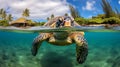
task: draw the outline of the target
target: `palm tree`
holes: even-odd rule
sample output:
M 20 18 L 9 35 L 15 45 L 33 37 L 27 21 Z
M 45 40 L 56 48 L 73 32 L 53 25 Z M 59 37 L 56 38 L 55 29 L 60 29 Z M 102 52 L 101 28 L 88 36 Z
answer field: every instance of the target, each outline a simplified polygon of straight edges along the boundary
M 22 15 L 24 17 L 29 17 L 30 11 L 29 13 L 29 9 L 26 8 L 23 12 Z
M 105 14 L 106 19 L 107 18 L 116 16 L 115 15 L 115 13 L 110 4 L 107 0 L 102 0 L 101 6 L 102 6 L 103 11 Z
M 2 13 L 2 17 L 1 15 L 2 19 L 6 20 L 6 15 L 7 17 L 6 11 L 3 11 Z
M 0 8 L 0 13 L 1 15 L 4 10 L 3 7 L 1 10 Z
M 71 15 L 74 19 L 77 18 L 81 17 L 77 9 L 76 9 L 71 5 L 69 5 L 69 10 L 70 8 Z
M 54 18 L 54 14 L 52 14 L 51 17 L 52 20 Z
M 116 14 L 119 19 L 120 17 L 120 12 L 117 7 L 116 9 L 115 7 Z
M 10 13 L 7 17 L 8 22 L 9 21 L 12 21 L 12 17 L 13 18 L 11 14 Z
M 47 16 L 47 20 L 50 20 L 49 16 L 48 18 Z
M 68 16 L 68 13 L 65 13 L 64 16 Z
M 4 10 L 3 8 L 1 9 L 0 10 L 0 18 L 2 18 L 2 14 Z

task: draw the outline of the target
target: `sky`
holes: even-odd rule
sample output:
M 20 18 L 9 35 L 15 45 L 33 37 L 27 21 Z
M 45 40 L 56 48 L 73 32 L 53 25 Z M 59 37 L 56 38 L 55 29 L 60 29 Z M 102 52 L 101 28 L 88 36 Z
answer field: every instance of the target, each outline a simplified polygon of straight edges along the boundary
M 6 9 L 7 14 L 12 14 L 13 17 L 16 18 L 22 17 L 22 13 L 25 8 L 28 8 L 30 11 L 30 16 L 29 18 L 36 21 L 42 21 L 46 20 L 46 18 L 51 16 L 51 14 L 54 14 L 56 16 L 61 16 L 65 14 L 66 13 L 68 13 L 70 16 L 69 4 L 73 5 L 79 12 L 82 17 L 89 18 L 93 16 L 95 16 L 99 14 L 103 14 L 102 8 L 100 4 L 101 4 L 101 0 L 0 0 L 0 8 L 4 8 L 5 11 Z M 120 11 L 120 0 L 108 0 L 113 8 L 117 7 Z

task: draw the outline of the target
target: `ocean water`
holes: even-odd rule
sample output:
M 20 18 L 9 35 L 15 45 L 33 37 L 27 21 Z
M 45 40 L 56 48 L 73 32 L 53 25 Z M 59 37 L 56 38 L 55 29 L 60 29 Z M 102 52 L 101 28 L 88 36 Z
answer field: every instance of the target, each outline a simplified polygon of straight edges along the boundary
M 82 64 L 78 64 L 76 60 L 75 44 L 74 44 L 67 46 L 58 46 L 52 45 L 44 41 L 41 46 L 37 55 L 38 56 L 32 56 L 31 51 L 31 45 L 33 40 L 38 34 L 39 33 L 32 34 L 34 33 L 22 33 L 4 32 L 0 31 L 0 67 L 120 67 L 120 32 L 85 32 L 85 37 L 88 43 L 89 51 L 89 52 L 86 62 Z

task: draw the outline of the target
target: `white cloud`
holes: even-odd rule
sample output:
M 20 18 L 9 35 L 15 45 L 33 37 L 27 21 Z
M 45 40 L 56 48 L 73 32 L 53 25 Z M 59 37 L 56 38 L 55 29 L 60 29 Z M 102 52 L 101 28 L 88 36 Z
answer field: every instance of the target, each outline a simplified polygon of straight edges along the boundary
M 118 2 L 120 5 L 120 0 Z
M 2 8 L 6 9 L 8 13 L 10 13 L 15 17 L 21 17 L 22 11 L 26 8 L 28 8 L 30 11 L 30 18 L 35 19 L 41 19 L 39 18 L 43 19 L 47 19 L 45 18 L 48 17 L 52 14 L 54 14 L 56 16 L 60 15 L 64 15 L 64 14 L 69 12 L 69 8 L 67 4 L 69 4 L 65 1 L 67 0 L 0 0 L 0 8 Z
M 87 5 L 82 7 L 83 10 L 87 10 L 90 11 L 95 10 L 94 3 L 95 5 L 95 1 L 87 1 L 86 4 Z

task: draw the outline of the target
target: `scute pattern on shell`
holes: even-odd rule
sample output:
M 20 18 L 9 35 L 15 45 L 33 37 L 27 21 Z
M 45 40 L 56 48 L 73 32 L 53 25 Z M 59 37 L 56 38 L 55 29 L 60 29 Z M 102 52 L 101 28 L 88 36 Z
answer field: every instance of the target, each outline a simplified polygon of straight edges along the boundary
M 47 22 L 43 25 L 45 26 L 48 26 L 52 27 L 52 24 L 56 23 L 59 18 L 63 17 L 64 16 L 60 16 L 56 17 L 52 19 L 51 19 Z

